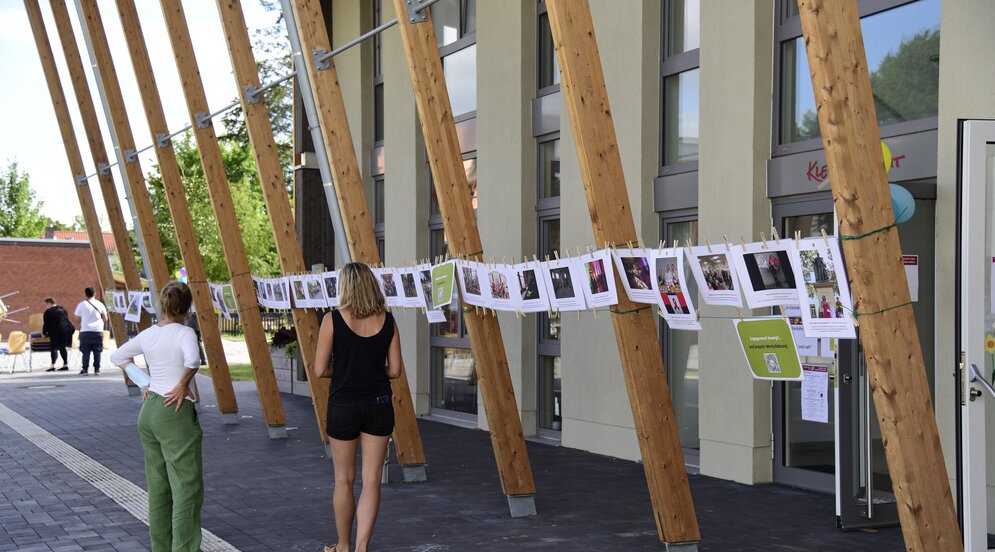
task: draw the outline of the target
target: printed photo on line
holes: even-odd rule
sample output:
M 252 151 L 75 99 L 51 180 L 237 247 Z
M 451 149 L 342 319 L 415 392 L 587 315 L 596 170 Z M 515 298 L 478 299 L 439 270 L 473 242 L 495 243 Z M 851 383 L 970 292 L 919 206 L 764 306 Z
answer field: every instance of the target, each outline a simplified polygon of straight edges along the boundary
M 742 298 L 739 290 L 740 286 L 737 276 L 735 264 L 731 260 L 728 246 L 723 244 L 692 247 L 686 249 L 688 264 L 704 303 L 711 305 L 742 307 Z
M 555 310 L 568 311 L 583 310 L 587 308 L 585 299 L 584 288 L 586 279 L 583 275 L 580 260 L 572 257 L 547 262 L 542 264 L 547 286 L 547 294 L 551 308 Z
M 420 269 L 418 272 L 420 284 L 422 286 L 423 294 L 425 301 L 425 308 L 428 310 L 434 310 L 432 292 L 432 275 L 430 269 Z
M 647 249 L 627 249 L 623 248 L 611 250 L 615 261 L 615 265 L 620 274 L 620 280 L 624 290 L 629 299 L 635 302 L 654 304 L 658 303 L 657 294 L 654 288 L 650 260 L 655 250 Z
M 550 269 L 550 279 L 555 298 L 560 299 L 575 297 L 575 293 L 572 278 L 568 267 Z
M 732 246 L 730 252 L 748 308 L 757 308 L 798 304 L 798 279 L 797 254 L 793 240 L 783 240 Z
M 464 285 L 464 292 L 473 295 L 481 295 L 481 291 L 478 273 L 476 267 L 466 266 L 462 266 L 462 273 Z
M 615 287 L 615 279 L 611 269 L 610 253 L 606 250 L 600 250 L 582 256 L 579 261 L 584 279 L 584 295 L 589 307 L 605 307 L 619 303 Z
M 488 273 L 491 295 L 493 299 L 508 300 L 511 298 L 508 285 L 507 277 L 501 271 L 493 270 Z
M 417 298 L 418 294 L 414 274 L 411 272 L 405 272 L 400 274 L 400 278 L 402 287 L 403 294 L 405 298 Z
M 802 285 L 798 291 L 803 327 L 807 336 L 825 338 L 854 338 L 856 334 L 852 319 L 849 313 L 852 309 L 848 285 L 836 238 L 813 238 L 800 241 L 796 253 L 802 276 Z
M 323 278 L 326 300 L 329 299 L 333 300 L 337 298 L 337 273 L 326 273 Z
M 512 268 L 516 280 L 518 297 L 517 308 L 524 313 L 541 312 L 549 310 L 549 301 L 547 297 L 546 284 L 538 263 L 519 263 Z
M 654 288 L 657 295 L 660 312 L 671 329 L 696 331 L 702 329 L 692 302 L 693 288 L 689 288 L 684 271 L 684 250 L 679 248 L 657 250 L 651 258 L 654 274 Z
M 663 306 L 668 314 L 691 314 L 678 274 L 678 259 L 674 257 L 661 257 L 656 260 L 656 274 L 658 286 Z
M 307 301 L 307 295 L 305 290 L 304 283 L 301 279 L 297 278 L 297 279 L 292 280 L 293 296 L 295 305 L 303 306 Z

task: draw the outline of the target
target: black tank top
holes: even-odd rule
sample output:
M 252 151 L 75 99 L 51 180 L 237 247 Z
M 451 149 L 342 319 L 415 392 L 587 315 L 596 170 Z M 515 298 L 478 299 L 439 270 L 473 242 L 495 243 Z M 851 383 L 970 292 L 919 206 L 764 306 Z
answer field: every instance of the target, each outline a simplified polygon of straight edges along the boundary
M 385 367 L 389 347 L 394 335 L 394 320 L 391 313 L 386 313 L 382 329 L 376 334 L 369 337 L 363 337 L 356 334 L 351 330 L 338 310 L 332 310 L 334 332 L 332 350 L 333 373 L 329 397 L 329 404 L 343 404 L 374 403 L 377 397 L 391 394 L 390 382 Z

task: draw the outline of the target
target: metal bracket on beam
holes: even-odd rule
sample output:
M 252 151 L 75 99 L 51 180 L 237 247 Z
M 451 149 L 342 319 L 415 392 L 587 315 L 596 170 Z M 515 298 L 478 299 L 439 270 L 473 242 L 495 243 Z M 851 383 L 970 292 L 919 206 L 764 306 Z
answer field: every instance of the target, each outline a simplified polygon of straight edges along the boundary
M 418 0 L 405 0 L 408 18 L 411 23 L 416 23 L 425 21 L 427 18 L 425 11 L 425 9 L 429 3 Z
M 330 57 L 328 50 L 321 48 L 317 48 L 312 51 L 312 54 L 317 70 L 328 70 L 331 66 Z
M 156 133 L 155 136 L 156 146 L 163 149 L 171 146 L 171 139 L 169 135 L 164 133 Z
M 196 112 L 194 118 L 195 116 L 195 124 L 197 128 L 202 129 L 207 128 L 211 126 L 211 115 L 206 113 L 200 112 Z
M 138 155 L 135 149 L 129 148 L 124 151 L 124 159 L 126 163 L 135 163 L 138 159 Z
M 110 173 L 110 165 L 106 163 L 100 163 L 97 168 L 100 175 L 109 175 Z
M 75 179 L 76 181 L 76 185 L 79 187 L 87 186 L 88 184 L 88 180 L 85 174 L 78 174 L 80 175 L 76 175 Z
M 262 89 L 259 88 L 253 85 L 248 85 L 243 88 L 245 99 L 248 104 L 257 104 L 260 102 Z

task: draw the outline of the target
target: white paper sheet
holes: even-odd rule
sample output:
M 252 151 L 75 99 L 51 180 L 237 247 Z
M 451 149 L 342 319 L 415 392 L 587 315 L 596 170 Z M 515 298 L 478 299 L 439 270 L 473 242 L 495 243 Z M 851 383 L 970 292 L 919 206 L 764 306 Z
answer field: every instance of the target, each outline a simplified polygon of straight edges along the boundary
M 730 259 L 728 247 L 724 244 L 715 245 L 692 247 L 687 249 L 687 257 L 688 263 L 698 285 L 699 291 L 705 304 L 723 306 L 743 307 L 739 281 L 736 271 L 735 263 Z
M 581 269 L 585 300 L 590 307 L 605 307 L 618 304 L 618 299 L 614 274 L 612 268 L 612 261 L 608 250 L 603 249 L 584 255 L 579 258 Z
M 574 258 L 565 258 L 541 263 L 547 286 L 547 292 L 552 310 L 574 311 L 587 309 L 582 286 L 583 277 L 581 273 L 579 260 Z
M 146 291 L 142 293 L 142 306 L 145 311 L 151 315 L 155 315 L 156 313 L 154 306 L 152 305 L 152 301 L 151 292 Z
M 829 388 L 828 367 L 820 365 L 802 365 L 804 377 L 801 388 L 801 401 L 802 419 L 808 421 L 829 423 Z
M 516 276 L 518 293 L 520 299 L 518 308 L 524 313 L 544 312 L 550 309 L 548 294 L 548 287 L 544 276 L 544 272 L 537 261 L 515 264 L 513 268 Z
M 489 290 L 486 286 L 486 266 L 481 263 L 473 261 L 460 260 L 456 262 L 456 275 L 461 293 L 461 299 L 465 304 L 470 305 L 490 308 L 490 295 Z
M 334 308 L 338 306 L 340 300 L 338 292 L 338 271 L 328 271 L 321 274 L 321 282 L 326 304 L 329 308 Z
M 918 302 L 919 298 L 919 255 L 903 255 L 902 259 L 905 270 L 912 302 Z
M 512 267 L 506 264 L 482 265 L 481 276 L 485 295 L 489 294 L 490 308 L 497 310 L 512 312 L 518 311 L 518 306 L 521 302 L 517 284 L 517 275 Z
M 653 249 L 636 249 L 623 248 L 612 250 L 623 288 L 630 300 L 634 302 L 655 304 L 659 302 L 657 294 L 654 290 L 652 281 L 653 277 L 649 259 L 653 253 Z
M 134 292 L 128 291 L 128 307 L 124 317 L 125 321 L 135 322 L 139 322 L 141 318 L 141 310 L 142 292 Z
M 407 308 L 421 308 L 424 304 L 424 299 L 420 296 L 422 292 L 417 273 L 414 268 L 410 267 L 398 268 L 396 271 L 398 279 L 400 306 Z
M 388 307 L 401 307 L 401 303 L 399 279 L 396 270 L 391 267 L 382 267 L 373 270 L 381 289 Z
M 782 239 L 778 242 L 769 239 L 766 243 L 750 243 L 743 245 L 733 245 L 730 249 L 730 255 L 733 260 L 747 304 L 750 308 L 772 307 L 799 303 L 798 293 L 796 288 L 799 284 L 798 277 L 800 269 L 792 260 L 793 240 Z
M 819 338 L 814 338 L 806 337 L 802 323 L 801 312 L 801 307 L 797 305 L 788 305 L 784 307 L 784 313 L 788 320 L 799 356 L 819 356 Z
M 296 275 L 298 276 L 288 276 L 287 279 L 289 281 L 293 306 L 299 308 L 307 308 L 311 305 L 307 293 L 303 276 Z
M 273 280 L 273 308 L 285 310 L 291 308 L 290 281 L 289 277 L 280 277 Z
M 683 259 L 684 250 L 680 248 L 655 250 L 650 257 L 653 276 L 652 286 L 657 298 L 660 309 L 660 313 L 672 329 L 689 330 L 700 330 L 701 326 L 697 318 L 692 299 L 687 291 L 687 285 Z
M 806 337 L 829 337 L 853 339 L 856 335 L 852 314 L 852 302 L 844 265 L 836 237 L 803 239 L 798 241 L 798 246 L 791 251 L 792 262 L 800 267 L 800 284 L 797 289 L 800 312 Z

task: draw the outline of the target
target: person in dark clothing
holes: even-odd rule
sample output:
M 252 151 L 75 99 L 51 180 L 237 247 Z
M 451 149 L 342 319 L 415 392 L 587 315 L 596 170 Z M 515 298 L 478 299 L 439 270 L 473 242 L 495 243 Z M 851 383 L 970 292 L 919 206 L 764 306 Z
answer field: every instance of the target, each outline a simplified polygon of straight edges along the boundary
M 58 305 L 52 297 L 48 297 L 44 301 L 46 309 L 43 315 L 43 324 L 42 333 L 49 338 L 51 359 L 51 365 L 47 372 L 56 371 L 56 359 L 61 354 L 62 366 L 58 371 L 68 371 L 67 348 L 71 343 L 75 329 L 69 319 L 67 311 L 63 307 Z
M 349 552 L 354 514 L 357 521 L 355 552 L 364 552 L 368 550 L 380 503 L 380 483 L 388 439 L 393 430 L 394 422 L 390 380 L 400 377 L 403 367 L 398 329 L 391 314 L 386 310 L 385 299 L 371 269 L 363 263 L 349 263 L 339 271 L 340 307 L 324 316 L 319 333 L 315 364 L 319 377 L 331 377 L 326 432 L 330 438 L 335 479 L 333 497 L 333 508 L 338 539 L 336 545 L 325 546 L 325 552 Z M 355 478 L 357 440 L 362 448 L 362 489 L 357 507 L 354 501 L 353 484 Z

